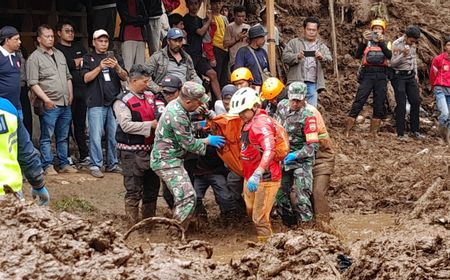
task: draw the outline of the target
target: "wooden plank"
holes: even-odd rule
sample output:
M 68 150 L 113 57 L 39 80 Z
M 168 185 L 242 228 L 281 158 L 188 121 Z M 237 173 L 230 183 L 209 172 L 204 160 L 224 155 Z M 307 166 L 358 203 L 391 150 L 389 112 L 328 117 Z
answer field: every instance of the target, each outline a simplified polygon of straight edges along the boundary
M 267 0 L 266 3 L 267 28 L 268 32 L 268 51 L 270 70 L 271 74 L 275 77 L 277 76 L 276 63 L 276 55 L 275 34 L 275 26 L 274 5 L 274 0 Z

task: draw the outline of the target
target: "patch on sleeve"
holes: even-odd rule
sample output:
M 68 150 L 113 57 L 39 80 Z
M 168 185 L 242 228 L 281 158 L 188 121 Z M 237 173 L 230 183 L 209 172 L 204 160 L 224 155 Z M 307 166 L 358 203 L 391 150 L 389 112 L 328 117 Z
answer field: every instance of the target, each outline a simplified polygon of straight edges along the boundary
M 307 144 L 314 143 L 318 142 L 319 140 L 318 135 L 318 131 L 317 122 L 315 117 L 307 117 L 305 121 L 305 124 L 304 131 Z
M 3 134 L 8 132 L 8 128 L 5 117 L 2 113 L 2 115 L 0 115 L 0 134 Z

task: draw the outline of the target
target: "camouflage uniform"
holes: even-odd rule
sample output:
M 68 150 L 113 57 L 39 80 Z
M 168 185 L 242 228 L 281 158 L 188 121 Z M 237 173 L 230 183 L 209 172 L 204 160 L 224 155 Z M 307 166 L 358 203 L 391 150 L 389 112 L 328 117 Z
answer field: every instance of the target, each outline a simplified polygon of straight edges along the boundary
M 275 206 L 278 213 L 282 218 L 284 223 L 288 225 L 293 225 L 312 220 L 313 216 L 312 194 L 313 180 L 313 171 L 315 152 L 319 149 L 318 138 L 317 123 L 312 111 L 304 107 L 296 111 L 291 111 L 289 107 L 289 100 L 285 99 L 278 104 L 277 111 L 274 118 L 282 124 L 289 136 L 290 146 L 291 152 L 296 152 L 296 160 L 283 165 L 283 175 L 280 189 L 277 194 L 276 199 Z
M 174 218 L 182 222 L 191 216 L 194 212 L 196 201 L 195 191 L 187 173 L 183 166 L 184 157 L 189 152 L 201 155 L 205 155 L 207 145 L 205 139 L 196 139 L 193 134 L 189 114 L 183 107 L 179 98 L 169 103 L 161 116 L 156 129 L 154 144 L 151 154 L 151 161 L 150 166 L 167 185 L 174 197 Z M 184 89 L 188 83 L 189 87 L 188 92 L 198 96 L 205 89 L 201 85 L 191 82 L 187 82 L 183 87 Z

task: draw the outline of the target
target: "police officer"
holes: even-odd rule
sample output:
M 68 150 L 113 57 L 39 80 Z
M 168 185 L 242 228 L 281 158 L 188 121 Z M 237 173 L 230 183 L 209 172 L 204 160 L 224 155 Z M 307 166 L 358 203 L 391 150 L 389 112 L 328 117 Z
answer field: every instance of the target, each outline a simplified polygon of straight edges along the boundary
M 14 105 L 6 99 L 0 97 L 0 196 L 5 195 L 6 192 L 13 192 L 21 200 L 23 200 L 22 187 L 22 174 L 18 159 L 18 148 L 17 133 L 20 121 L 18 112 Z M 39 197 L 38 205 L 47 205 L 49 201 L 49 194 L 45 186 L 40 187 L 32 187 L 32 198 Z
M 353 103 L 347 119 L 344 132 L 346 137 L 348 137 L 351 129 L 354 125 L 356 118 L 363 108 L 371 92 L 373 92 L 373 116 L 371 121 L 370 134 L 376 138 L 384 112 L 384 104 L 387 92 L 388 70 L 388 60 L 392 58 L 392 53 L 385 41 L 384 35 L 386 28 L 386 22 L 381 19 L 371 21 L 371 30 L 363 32 L 363 41 L 359 45 L 355 57 L 363 60 L 358 75 L 359 85 L 355 99 Z
M 207 95 L 203 86 L 194 82 L 187 81 L 183 86 L 179 97 L 175 100 L 169 103 L 159 120 L 156 130 L 154 144 L 151 154 L 151 167 L 167 185 L 174 197 L 174 202 L 173 217 L 187 227 L 189 219 L 195 210 L 196 198 L 195 191 L 187 173 L 183 166 L 184 158 L 188 152 L 201 155 L 205 155 L 207 145 L 218 147 L 222 147 L 225 143 L 224 137 L 211 135 L 206 138 L 200 139 L 194 138 L 189 113 L 194 111 L 200 106 L 209 101 L 209 96 Z
M 407 98 L 411 106 L 410 113 L 410 123 L 411 133 L 413 137 L 420 140 L 426 138 L 420 133 L 419 129 L 420 94 L 418 84 L 417 59 L 416 45 L 421 35 L 420 29 L 416 26 L 408 26 L 404 35 L 398 39 L 393 44 L 393 53 L 391 61 L 391 66 L 394 73 L 392 83 L 395 93 L 396 106 L 395 110 L 396 126 L 397 134 L 399 140 L 403 141 L 407 140 L 407 136 L 404 135 L 405 127 L 406 101 Z
M 312 111 L 307 108 L 305 99 L 307 92 L 307 85 L 302 82 L 294 82 L 289 85 L 288 92 L 288 99 L 282 100 L 278 105 L 275 117 L 284 127 L 289 136 L 290 147 L 291 151 L 286 157 L 283 162 L 283 173 L 281 187 L 277 195 L 275 205 L 277 212 L 281 217 L 285 225 L 291 226 L 303 222 L 307 222 L 312 220 L 314 215 L 312 199 L 313 177 L 313 170 L 315 155 L 319 148 L 318 128 L 316 119 Z
M 113 106 L 113 108 L 118 124 L 116 133 L 117 147 L 118 148 L 123 170 L 124 184 L 126 190 L 125 197 L 125 211 L 131 226 L 139 221 L 139 205 L 142 200 L 141 214 L 143 219 L 154 216 L 156 211 L 156 203 L 160 185 L 159 178 L 150 168 L 150 152 L 152 148 L 155 130 L 157 123 L 155 119 L 154 104 L 154 95 L 149 92 L 144 92 L 150 78 L 150 74 L 145 66 L 138 64 L 134 64 L 130 69 L 128 89 L 123 93 L 119 94 Z

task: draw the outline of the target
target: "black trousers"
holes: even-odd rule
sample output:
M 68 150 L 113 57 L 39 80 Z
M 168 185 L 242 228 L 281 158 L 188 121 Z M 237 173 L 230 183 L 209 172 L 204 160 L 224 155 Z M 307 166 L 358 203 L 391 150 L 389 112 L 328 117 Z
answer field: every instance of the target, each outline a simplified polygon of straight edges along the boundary
M 125 197 L 125 204 L 135 207 L 138 206 L 140 201 L 142 200 L 142 204 L 156 203 L 157 201 L 160 185 L 160 180 L 158 176 L 150 167 L 150 151 L 129 151 L 121 150 L 120 153 L 121 164 L 123 169 L 124 185 L 126 190 Z
M 86 128 L 86 114 L 87 110 L 86 99 L 86 87 L 73 87 L 73 99 L 71 108 L 72 110 L 73 132 L 71 131 L 77 144 L 79 152 L 80 160 L 82 160 L 89 156 L 89 149 L 87 145 Z
M 27 131 L 28 131 L 31 139 L 32 137 L 33 127 L 32 123 L 33 123 L 32 119 L 33 119 L 32 113 L 30 100 L 28 94 L 28 87 L 24 86 L 26 87 L 21 87 L 20 100 L 22 108 L 23 116 L 23 122 Z
M 372 91 L 373 91 L 373 118 L 377 119 L 381 119 L 384 115 L 384 103 L 386 98 L 387 92 L 387 75 L 384 73 L 364 73 L 362 79 L 358 88 L 356 96 L 348 116 L 355 118 L 359 115 Z
M 392 80 L 392 84 L 395 92 L 396 106 L 395 111 L 396 127 L 398 136 L 403 136 L 405 131 L 406 100 L 408 100 L 411 106 L 410 113 L 410 124 L 411 132 L 419 132 L 419 117 L 420 103 L 421 103 L 418 84 L 414 76 L 415 75 L 403 76 L 399 75 L 395 75 Z
M 214 57 L 215 55 L 216 61 L 216 65 L 215 70 L 217 74 L 218 80 L 221 88 L 228 84 L 228 68 L 229 56 L 228 52 L 216 47 L 213 47 Z

